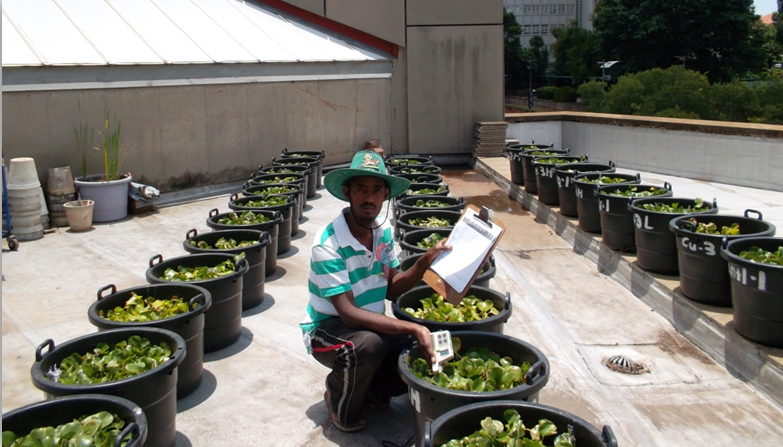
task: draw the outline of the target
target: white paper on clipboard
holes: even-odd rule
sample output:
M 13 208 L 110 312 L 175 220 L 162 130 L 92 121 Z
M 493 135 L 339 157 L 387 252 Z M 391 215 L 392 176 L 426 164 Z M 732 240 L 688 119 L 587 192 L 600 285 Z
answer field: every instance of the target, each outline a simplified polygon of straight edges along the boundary
M 455 226 L 449 236 L 447 244 L 452 246 L 452 250 L 440 254 L 433 263 L 430 268 L 454 289 L 460 291 L 464 290 L 471 279 L 503 230 L 497 225 L 490 225 L 480 220 L 477 213 L 472 210 L 467 209 L 463 218 Z

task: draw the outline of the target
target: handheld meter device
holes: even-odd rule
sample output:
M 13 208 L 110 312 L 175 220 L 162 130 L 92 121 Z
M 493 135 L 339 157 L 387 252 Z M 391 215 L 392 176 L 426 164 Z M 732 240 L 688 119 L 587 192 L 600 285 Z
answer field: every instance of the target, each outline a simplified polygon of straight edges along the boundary
M 432 370 L 434 374 L 442 371 L 442 364 L 454 357 L 454 353 L 451 336 L 449 331 L 439 331 L 430 333 L 431 342 L 435 355 L 436 360 L 432 365 Z

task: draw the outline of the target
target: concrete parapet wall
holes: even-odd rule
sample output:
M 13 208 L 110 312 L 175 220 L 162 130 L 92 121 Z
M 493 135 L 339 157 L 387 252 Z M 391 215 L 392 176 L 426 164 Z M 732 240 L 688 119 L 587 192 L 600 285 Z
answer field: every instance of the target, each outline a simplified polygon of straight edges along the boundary
M 76 148 L 73 127 L 79 125 L 79 101 L 84 118 L 94 127 L 102 124 L 98 109 L 108 105 L 122 122 L 123 151 L 120 168 L 122 172 L 131 172 L 135 181 L 151 185 L 165 192 L 248 179 L 260 164 L 267 165 L 286 148 L 290 151 L 305 150 L 325 150 L 327 163 L 345 162 L 370 139 L 377 138 L 386 143 L 392 139 L 388 111 L 390 83 L 388 79 L 378 79 L 139 88 L 92 90 L 73 90 L 3 93 L 3 152 L 6 160 L 17 157 L 34 157 L 41 183 L 46 184 L 49 168 L 69 166 L 75 176 L 81 175 L 80 156 Z M 90 159 L 90 173 L 102 172 L 102 155 L 96 149 Z M 96 128 L 94 146 L 100 146 L 100 136 Z
M 507 137 L 517 139 L 523 144 L 533 140 L 537 143 L 554 143 L 556 148 L 570 148 L 573 154 L 588 154 L 591 161 L 614 161 L 618 167 L 655 172 L 701 180 L 779 191 L 783 191 L 783 178 L 779 174 L 783 168 L 783 126 L 737 123 L 701 120 L 691 120 L 570 112 L 553 112 L 553 113 L 507 114 L 506 119 L 509 123 Z

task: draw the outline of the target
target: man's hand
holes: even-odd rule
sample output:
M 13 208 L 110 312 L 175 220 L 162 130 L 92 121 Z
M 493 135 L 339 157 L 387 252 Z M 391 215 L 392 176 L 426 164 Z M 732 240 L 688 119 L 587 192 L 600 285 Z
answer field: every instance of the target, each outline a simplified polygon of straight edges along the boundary
M 441 240 L 433 246 L 427 250 L 424 255 L 420 258 L 426 263 L 425 271 L 429 267 L 442 252 L 449 251 L 452 249 L 452 245 L 446 245 L 446 240 Z
M 417 324 L 418 329 L 415 333 L 415 335 L 421 350 L 423 358 L 427 358 L 431 366 L 436 360 L 435 353 L 431 341 L 429 328 Z

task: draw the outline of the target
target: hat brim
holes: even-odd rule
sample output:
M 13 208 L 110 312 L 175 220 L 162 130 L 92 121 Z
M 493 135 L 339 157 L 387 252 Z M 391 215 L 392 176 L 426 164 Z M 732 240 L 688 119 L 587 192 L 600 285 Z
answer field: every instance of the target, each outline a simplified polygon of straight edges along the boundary
M 324 184 L 326 188 L 332 195 L 341 200 L 348 201 L 343 192 L 343 185 L 349 180 L 354 177 L 367 176 L 377 177 L 383 179 L 389 184 L 390 190 L 390 198 L 394 198 L 405 192 L 409 189 L 411 183 L 408 179 L 365 170 L 346 168 L 330 171 L 324 178 Z

